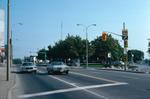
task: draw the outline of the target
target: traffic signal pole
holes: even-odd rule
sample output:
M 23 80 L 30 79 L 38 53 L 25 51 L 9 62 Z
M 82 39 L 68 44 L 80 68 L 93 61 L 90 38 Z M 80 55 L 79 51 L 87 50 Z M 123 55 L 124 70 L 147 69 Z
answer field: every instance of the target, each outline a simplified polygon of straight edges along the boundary
M 128 49 L 128 31 L 125 27 L 125 23 L 123 23 L 122 35 L 115 33 L 106 31 L 102 32 L 102 41 L 106 41 L 107 37 L 106 33 L 108 33 L 118 36 L 122 37 L 122 39 L 124 42 L 124 61 L 125 63 L 124 70 L 127 70 L 128 58 L 128 52 L 127 54 L 128 50 L 127 47 Z
M 128 31 L 125 27 L 125 23 L 123 23 L 122 37 L 122 38 L 124 41 L 124 59 L 125 63 L 124 70 L 126 71 L 127 70 L 128 58 L 128 52 L 127 54 L 128 50 L 127 47 L 128 49 Z

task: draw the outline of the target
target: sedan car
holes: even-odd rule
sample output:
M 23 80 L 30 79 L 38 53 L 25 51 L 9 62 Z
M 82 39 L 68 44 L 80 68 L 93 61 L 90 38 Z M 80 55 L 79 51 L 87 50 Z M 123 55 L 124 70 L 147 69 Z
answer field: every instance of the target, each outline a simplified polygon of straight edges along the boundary
M 21 65 L 20 70 L 22 72 L 32 72 L 36 73 L 37 71 L 37 66 L 35 65 L 31 62 L 25 62 Z
M 52 64 L 47 65 L 47 68 L 48 74 L 53 73 L 64 73 L 68 74 L 69 72 L 69 66 L 65 65 L 63 62 L 55 61 L 53 62 L 50 63 Z

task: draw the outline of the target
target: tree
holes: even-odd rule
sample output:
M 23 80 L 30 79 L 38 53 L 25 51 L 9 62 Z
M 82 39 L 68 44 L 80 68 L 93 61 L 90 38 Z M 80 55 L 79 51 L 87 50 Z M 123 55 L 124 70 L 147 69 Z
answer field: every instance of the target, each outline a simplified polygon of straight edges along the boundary
M 39 50 L 37 54 L 38 54 L 37 59 L 42 60 L 44 60 L 48 58 L 46 57 L 48 52 L 47 50 L 43 48 L 44 49 Z
M 15 58 L 17 59 L 13 59 L 13 64 L 22 64 L 22 60 L 19 58 Z
M 48 59 L 70 59 L 68 58 L 75 59 L 83 59 L 83 58 L 85 55 L 85 47 L 86 41 L 81 39 L 81 37 L 77 36 L 70 36 L 69 33 L 65 40 L 61 40 L 55 43 L 55 44 L 52 48 L 49 44 L 48 51 Z
M 143 52 L 139 50 L 129 50 L 128 53 L 128 60 L 131 61 L 132 61 L 132 58 L 134 62 L 142 61 L 144 58 L 144 52 Z
M 102 37 L 101 36 L 92 41 L 91 43 L 94 48 L 94 52 L 93 57 L 92 55 L 93 60 L 97 60 L 97 58 L 101 61 L 106 61 L 108 58 L 108 53 L 111 53 L 111 59 L 114 60 L 121 60 L 121 59 L 123 55 L 123 49 L 120 45 L 117 39 L 116 41 L 114 38 L 113 39 L 111 35 L 107 35 L 107 39 L 106 41 L 102 41 Z

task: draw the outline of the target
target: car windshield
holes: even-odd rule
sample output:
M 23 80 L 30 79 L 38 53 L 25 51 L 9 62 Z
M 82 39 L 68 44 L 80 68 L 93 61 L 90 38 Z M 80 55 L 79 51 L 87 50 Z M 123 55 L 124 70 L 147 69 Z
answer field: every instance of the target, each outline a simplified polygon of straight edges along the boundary
M 22 66 L 29 66 L 33 65 L 33 63 L 23 63 Z
M 63 65 L 63 62 L 52 62 L 51 65 Z

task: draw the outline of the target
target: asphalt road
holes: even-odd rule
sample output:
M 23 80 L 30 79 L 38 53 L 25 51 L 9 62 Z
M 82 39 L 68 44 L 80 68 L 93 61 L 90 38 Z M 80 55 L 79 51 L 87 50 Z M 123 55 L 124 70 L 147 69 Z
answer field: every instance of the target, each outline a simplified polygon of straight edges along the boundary
M 72 69 L 68 76 L 63 74 L 59 75 L 48 75 L 46 69 L 47 68 L 41 67 L 38 68 L 38 72 L 37 74 L 27 73 L 21 73 L 17 72 L 16 75 L 16 83 L 12 89 L 11 94 L 11 99 L 80 99 L 78 98 L 83 99 L 81 98 L 88 99 L 150 99 L 150 74 L 141 74 L 124 72 L 114 71 L 99 70 L 81 69 Z

